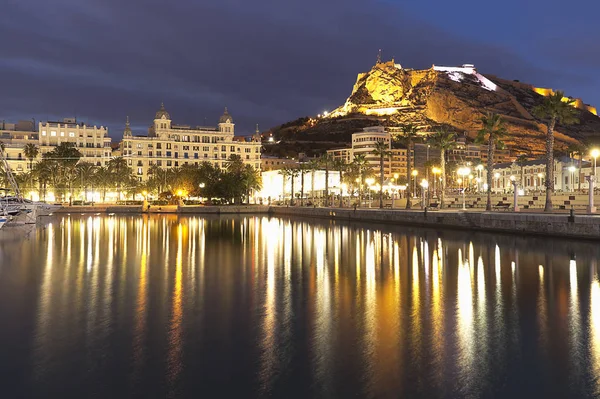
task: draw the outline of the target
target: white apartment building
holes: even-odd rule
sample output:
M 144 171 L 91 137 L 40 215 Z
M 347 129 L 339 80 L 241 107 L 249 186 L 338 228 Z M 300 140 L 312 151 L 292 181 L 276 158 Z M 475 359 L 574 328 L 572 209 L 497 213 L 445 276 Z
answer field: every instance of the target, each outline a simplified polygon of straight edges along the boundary
M 82 154 L 81 161 L 89 162 L 99 166 L 105 166 L 111 156 L 111 139 L 108 135 L 108 130 L 104 127 L 90 126 L 84 123 L 79 123 L 73 118 L 66 118 L 61 122 L 50 121 L 41 122 L 36 126 L 32 121 L 23 121 L 16 124 L 2 123 L 0 127 L 0 140 L 3 144 L 9 165 L 14 172 L 21 173 L 29 171 L 30 162 L 25 156 L 24 149 L 27 144 L 34 144 L 39 148 L 38 161 L 43 154 L 51 151 L 62 142 L 71 142 Z
M 545 168 L 546 162 L 543 158 L 524 162 L 522 166 L 515 162 L 509 163 L 495 164 L 492 179 L 492 191 L 498 193 L 511 192 L 513 185 L 512 180 L 517 181 L 519 188 L 527 192 L 545 191 Z M 579 161 L 568 157 L 555 159 L 554 166 L 555 191 L 560 192 L 572 192 L 579 189 Z M 583 161 L 581 171 L 581 190 L 588 190 L 588 183 L 585 177 L 593 173 L 593 168 L 589 162 Z
M 83 123 L 77 123 L 76 118 L 66 118 L 61 122 L 40 122 L 38 127 L 39 135 L 39 145 L 41 154 L 52 151 L 54 147 L 66 142 L 74 144 L 75 147 L 82 155 L 80 162 L 88 162 L 98 166 L 106 166 L 111 157 L 111 139 L 108 135 L 108 129 L 105 127 L 90 126 Z
M 376 144 L 381 141 L 386 143 L 389 149 L 392 154 L 390 158 L 384 160 L 384 173 L 386 178 L 391 178 L 395 174 L 402 176 L 406 176 L 407 166 L 407 149 L 398 149 L 392 148 L 392 142 L 391 135 L 383 126 L 372 127 L 364 128 L 362 132 L 352 134 L 352 140 L 351 147 L 331 150 L 326 151 L 335 159 L 341 159 L 348 163 L 352 162 L 356 155 L 364 155 L 370 167 L 377 173 L 379 173 L 380 163 L 380 159 L 378 155 L 373 154 Z
M 154 165 L 163 168 L 180 167 L 187 164 L 198 165 L 203 162 L 209 162 L 221 168 L 226 168 L 230 156 L 234 154 L 239 155 L 244 163 L 260 170 L 261 164 L 261 143 L 260 136 L 254 135 L 251 140 L 234 136 L 234 126 L 233 119 L 226 108 L 216 127 L 177 125 L 173 123 L 170 115 L 161 103 L 161 108 L 156 112 L 153 124 L 149 129 L 147 136 L 133 135 L 129 122 L 127 121 L 121 144 L 121 153 L 140 180 L 147 180 L 149 176 L 149 169 Z

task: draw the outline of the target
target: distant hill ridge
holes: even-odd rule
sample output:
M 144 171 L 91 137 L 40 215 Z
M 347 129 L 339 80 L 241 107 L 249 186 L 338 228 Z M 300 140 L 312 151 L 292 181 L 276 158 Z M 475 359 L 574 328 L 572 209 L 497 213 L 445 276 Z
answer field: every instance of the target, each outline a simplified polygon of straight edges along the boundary
M 543 122 L 532 115 L 532 109 L 543 101 L 544 96 L 553 93 L 552 89 L 538 88 L 528 84 L 479 73 L 474 65 L 466 64 L 459 67 L 434 66 L 424 70 L 406 69 L 393 61 L 376 63 L 369 72 L 359 73 L 350 95 L 345 103 L 327 115 L 316 118 L 302 118 L 273 129 L 273 133 L 280 139 L 291 141 L 350 142 L 352 133 L 365 127 L 381 124 L 392 128 L 404 123 L 414 123 L 424 132 L 433 131 L 436 127 L 444 125 L 473 138 L 481 127 L 480 119 L 488 110 L 502 115 L 506 121 L 509 134 L 505 141 L 508 147 L 517 153 L 541 154 L 544 150 L 546 128 Z M 580 124 L 556 127 L 556 145 L 559 149 L 580 141 L 600 142 L 600 118 L 595 115 L 596 109 L 577 98 L 574 104 L 578 110 Z

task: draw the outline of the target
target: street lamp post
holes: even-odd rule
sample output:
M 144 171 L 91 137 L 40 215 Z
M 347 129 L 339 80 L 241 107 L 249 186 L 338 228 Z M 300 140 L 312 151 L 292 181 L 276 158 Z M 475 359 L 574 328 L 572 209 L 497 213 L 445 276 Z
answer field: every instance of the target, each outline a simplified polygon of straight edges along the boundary
M 471 174 L 471 169 L 467 167 L 462 167 L 457 170 L 458 175 L 462 176 L 462 180 L 461 178 L 460 181 L 461 183 L 466 182 L 467 177 Z M 463 205 L 462 209 L 466 211 L 466 197 L 465 199 L 466 184 L 463 184 L 462 189 L 462 193 Z
M 588 181 L 589 188 L 588 192 L 589 200 L 588 208 L 587 209 L 588 213 L 594 213 L 596 212 L 596 208 L 594 205 L 594 184 L 596 179 L 596 175 L 589 175 L 585 177 Z
M 514 212 L 519 212 L 518 199 L 518 183 L 514 176 L 511 176 L 511 181 L 513 185 L 513 194 L 514 208 Z
M 416 198 L 416 177 L 418 174 L 418 169 L 417 171 L 416 169 L 412 171 L 413 183 L 413 198 Z
M 428 181 L 425 179 L 423 179 L 421 183 L 422 191 L 422 208 L 424 208 L 427 206 L 426 201 L 426 192 L 429 185 Z

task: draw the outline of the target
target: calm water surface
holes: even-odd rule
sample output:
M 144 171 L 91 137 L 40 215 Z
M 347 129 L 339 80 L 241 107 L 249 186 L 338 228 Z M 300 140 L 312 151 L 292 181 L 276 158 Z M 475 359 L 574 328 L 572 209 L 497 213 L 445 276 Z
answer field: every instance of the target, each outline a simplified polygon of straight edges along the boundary
M 600 285 L 597 267 L 600 246 L 596 243 L 566 241 L 311 220 L 260 217 L 228 218 L 113 216 L 59 216 L 31 228 L 5 228 L 0 234 L 0 385 L 3 398 L 32 397 L 164 398 L 169 397 L 251 398 L 256 397 L 297 398 L 397 397 L 428 398 L 534 398 L 596 397 L 600 395 Z

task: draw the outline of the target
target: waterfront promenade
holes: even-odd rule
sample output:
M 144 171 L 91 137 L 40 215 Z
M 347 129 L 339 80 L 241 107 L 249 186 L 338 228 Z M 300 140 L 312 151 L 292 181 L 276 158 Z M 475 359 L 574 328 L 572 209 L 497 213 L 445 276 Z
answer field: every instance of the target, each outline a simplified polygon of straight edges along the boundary
M 487 212 L 480 209 L 408 210 L 398 209 L 319 207 L 249 205 L 225 206 L 174 206 L 150 207 L 150 214 L 172 213 L 179 214 L 268 214 L 278 216 L 306 217 L 365 222 L 387 223 L 440 228 L 510 233 L 592 239 L 600 239 L 600 215 L 591 215 L 568 210 L 558 210 L 552 213 L 545 213 L 538 209 L 515 212 L 508 210 Z M 91 213 L 142 214 L 142 206 L 100 205 L 91 207 L 74 206 L 61 208 L 57 213 L 87 214 Z

